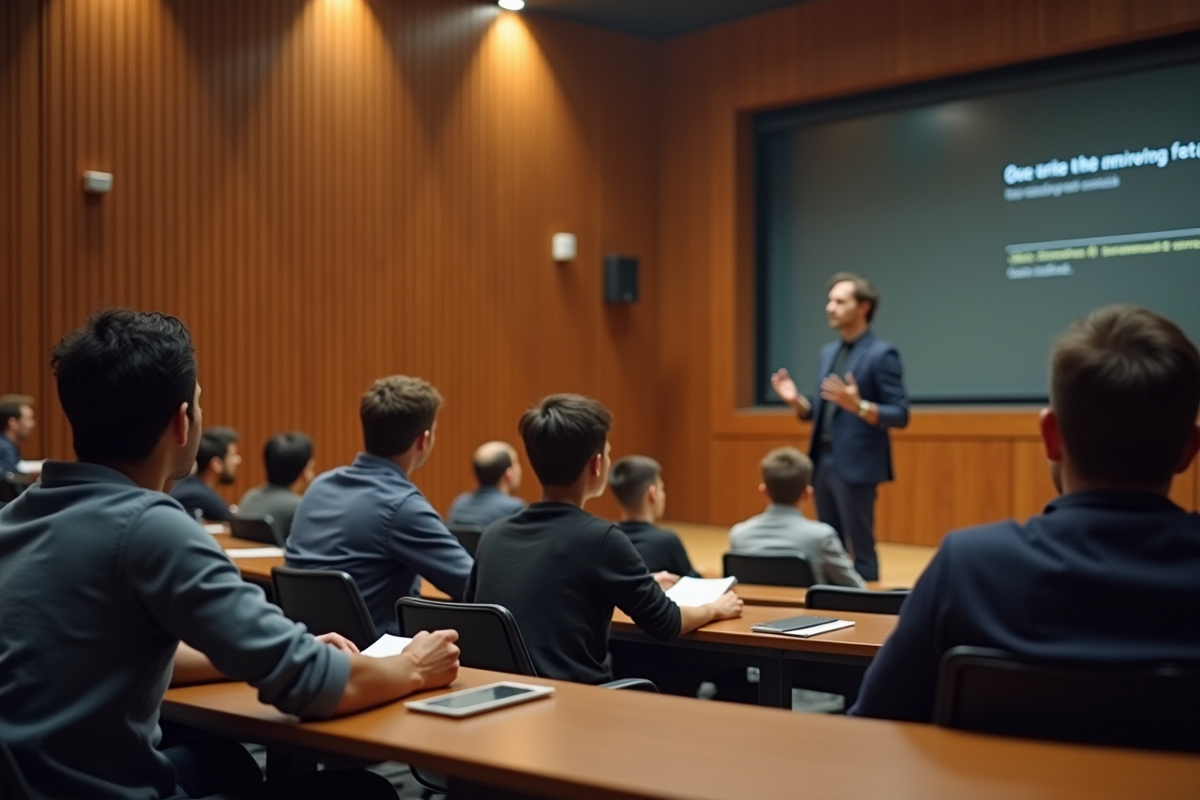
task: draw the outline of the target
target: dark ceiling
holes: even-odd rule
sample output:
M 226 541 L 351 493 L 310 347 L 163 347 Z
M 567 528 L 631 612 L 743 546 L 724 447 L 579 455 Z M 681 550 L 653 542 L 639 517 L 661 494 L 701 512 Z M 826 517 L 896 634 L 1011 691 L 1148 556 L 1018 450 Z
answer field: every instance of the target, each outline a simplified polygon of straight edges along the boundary
M 581 23 L 598 26 L 654 39 L 661 39 L 796 3 L 801 0 L 526 0 L 526 9 L 570 19 Z

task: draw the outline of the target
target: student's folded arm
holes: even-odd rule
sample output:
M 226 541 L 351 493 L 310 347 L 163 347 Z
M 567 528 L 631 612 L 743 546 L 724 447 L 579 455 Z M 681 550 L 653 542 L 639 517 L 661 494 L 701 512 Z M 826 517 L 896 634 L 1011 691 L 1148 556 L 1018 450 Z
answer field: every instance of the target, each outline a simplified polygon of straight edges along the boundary
M 946 548 L 947 538 L 905 602 L 896 629 L 885 643 L 866 671 L 857 701 L 847 714 L 907 721 L 928 722 L 932 720 L 939 666 L 944 649 L 942 645 L 945 614 L 950 601 L 947 577 L 950 573 L 950 556 Z
M 473 559 L 461 544 L 447 528 L 441 518 L 425 498 L 415 493 L 400 505 L 394 515 L 386 545 L 395 559 L 407 565 L 457 601 L 463 598 Z

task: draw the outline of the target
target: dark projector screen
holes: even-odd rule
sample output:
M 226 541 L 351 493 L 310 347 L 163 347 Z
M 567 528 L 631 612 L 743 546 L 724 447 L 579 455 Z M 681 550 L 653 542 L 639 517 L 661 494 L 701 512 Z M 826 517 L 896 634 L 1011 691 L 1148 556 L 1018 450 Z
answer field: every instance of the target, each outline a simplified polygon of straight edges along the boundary
M 1114 73 L 1077 67 L 1070 77 L 1022 77 L 1017 88 L 984 84 L 971 96 L 940 99 L 889 96 L 866 111 L 826 106 L 760 116 L 757 122 L 757 400 L 779 402 L 768 386 L 771 371 L 787 366 L 803 392 L 813 391 L 819 346 L 835 337 L 823 314 L 829 276 L 837 271 L 855 271 L 873 280 L 883 295 L 873 331 L 898 346 L 910 399 L 917 402 L 1034 402 L 1046 397 L 1049 346 L 1072 320 L 1104 304 L 1129 303 L 1145 306 L 1181 325 L 1193 341 L 1200 341 L 1200 60 L 1188 57 Z

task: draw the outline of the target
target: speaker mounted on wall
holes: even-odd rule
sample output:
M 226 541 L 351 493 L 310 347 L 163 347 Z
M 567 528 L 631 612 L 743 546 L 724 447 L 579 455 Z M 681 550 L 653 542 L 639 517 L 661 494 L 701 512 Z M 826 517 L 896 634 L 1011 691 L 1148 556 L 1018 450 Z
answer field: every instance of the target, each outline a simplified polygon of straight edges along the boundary
M 605 302 L 610 303 L 628 304 L 637 302 L 639 295 L 639 261 L 636 257 L 618 254 L 607 254 L 604 259 L 604 288 Z

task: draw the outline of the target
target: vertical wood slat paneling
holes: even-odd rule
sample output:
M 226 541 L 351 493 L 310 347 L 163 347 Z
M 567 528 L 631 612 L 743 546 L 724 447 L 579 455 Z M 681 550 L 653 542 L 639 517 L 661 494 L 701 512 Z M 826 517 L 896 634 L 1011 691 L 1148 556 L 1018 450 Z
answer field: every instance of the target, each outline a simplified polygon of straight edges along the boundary
M 815 0 L 665 41 L 660 58 L 662 108 L 659 153 L 659 316 L 662 437 L 674 519 L 727 524 L 757 512 L 761 502 L 745 486 L 745 474 L 769 445 L 787 440 L 802 446 L 808 434 L 791 416 L 742 414 L 735 406 L 738 353 L 738 284 L 752 264 L 738 238 L 738 220 L 750 198 L 739 192 L 737 122 L 740 114 L 1094 48 L 1200 27 L 1200 3 L 1165 0 L 1074 0 L 1070 2 L 1011 2 L 1007 0 Z M 1013 424 L 1004 423 L 1005 411 L 980 415 L 996 424 L 962 431 L 960 414 L 918 409 L 912 427 L 921 431 L 894 436 L 898 481 L 881 489 L 877 527 L 882 539 L 936 544 L 947 528 L 1011 516 L 1023 518 L 1037 512 L 1054 491 L 1027 411 L 1012 412 Z M 1200 495 L 1194 467 L 1173 485 L 1173 498 L 1194 509 Z
M 3 386 L 38 394 L 44 436 L 30 444 L 30 455 L 70 457 L 70 438 L 45 365 L 51 344 L 99 305 L 126 304 L 176 313 L 191 325 L 200 359 L 206 423 L 238 426 L 248 459 L 230 499 L 263 479 L 259 450 L 270 433 L 297 427 L 313 434 L 322 468 L 347 462 L 359 447 L 357 398 L 374 377 L 399 372 L 422 375 L 440 388 L 448 401 L 438 429 L 438 452 L 417 478 L 440 508 L 471 483 L 469 452 L 487 438 L 515 439 L 518 415 L 542 394 L 567 389 L 599 396 L 618 414 L 617 452 L 658 452 L 654 415 L 658 390 L 652 374 L 656 322 L 650 302 L 617 311 L 603 308 L 599 258 L 610 247 L 641 255 L 649 273 L 656 256 L 654 101 L 654 44 L 547 18 L 525 20 L 476 3 L 429 0 L 279 0 L 273 2 L 134 0 L 115 3 L 21 0 L 0 10 L 0 100 L 6 133 L 29 127 L 25 94 L 46 98 L 33 124 L 46 124 L 45 137 L 4 137 L 0 290 L 5 294 Z M 16 209 L 44 186 L 47 213 L 35 213 L 35 229 L 50 246 L 40 254 L 18 237 Z M 549 235 L 561 229 L 578 234 L 582 257 L 563 267 L 549 261 Z M 112 170 L 116 189 L 102 200 L 86 199 L 78 188 L 80 169 Z M 41 77 L 26 70 L 32 39 L 46 42 Z M 21 171 L 32 146 L 46 178 Z M 44 295 L 17 313 L 31 278 Z M 536 482 L 529 471 L 525 496 L 536 497 Z

